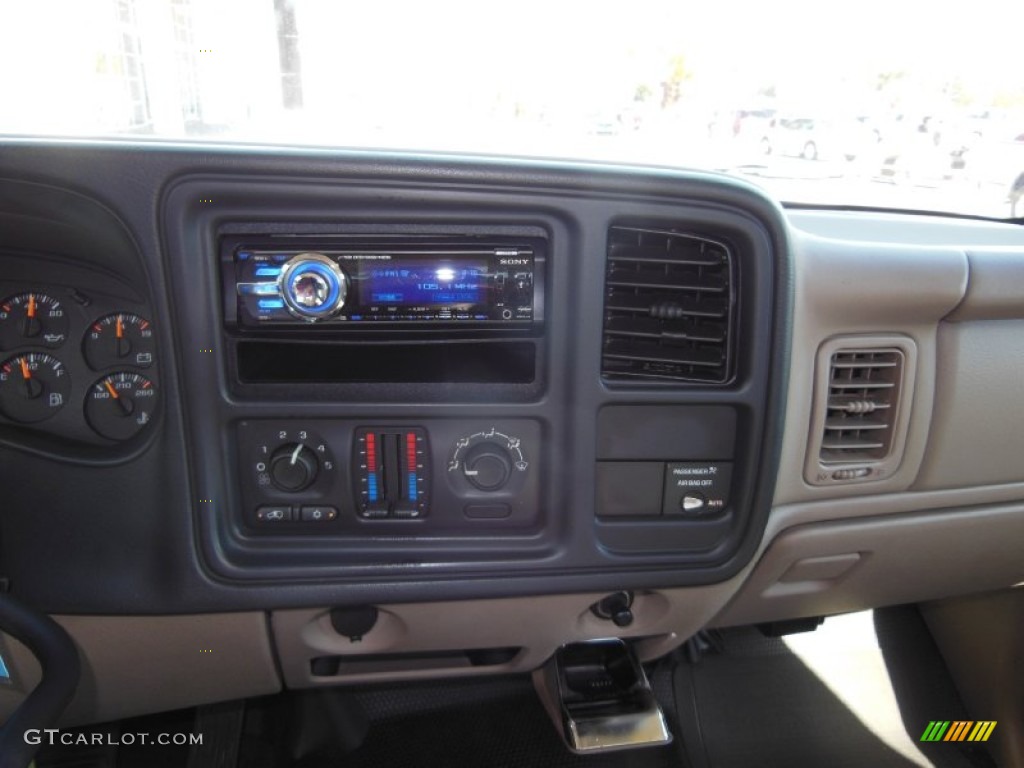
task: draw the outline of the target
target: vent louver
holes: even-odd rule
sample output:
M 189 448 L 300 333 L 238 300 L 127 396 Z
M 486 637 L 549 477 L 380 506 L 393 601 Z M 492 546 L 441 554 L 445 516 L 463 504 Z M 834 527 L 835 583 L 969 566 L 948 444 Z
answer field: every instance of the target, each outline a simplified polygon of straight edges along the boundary
M 904 354 L 898 349 L 866 349 L 854 350 L 842 349 L 831 355 L 826 412 L 820 450 L 820 460 L 824 464 L 867 462 L 885 459 L 891 453 L 904 364 Z
M 734 282 L 730 251 L 724 244 L 699 236 L 668 231 L 618 226 L 609 229 L 602 359 L 602 376 L 609 380 L 637 380 L 726 383 L 732 375 L 731 362 Z

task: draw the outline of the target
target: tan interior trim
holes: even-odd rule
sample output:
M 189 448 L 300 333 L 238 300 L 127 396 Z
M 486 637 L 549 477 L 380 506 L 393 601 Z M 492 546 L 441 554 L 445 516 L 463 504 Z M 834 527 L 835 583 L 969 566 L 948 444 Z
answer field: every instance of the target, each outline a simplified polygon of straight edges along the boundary
M 1009 483 L 1000 485 L 957 488 L 929 491 L 910 491 L 902 493 L 785 505 L 772 509 L 764 539 L 765 545 L 783 531 L 796 526 L 810 523 L 869 517 L 880 517 L 909 513 L 1001 504 L 1024 501 L 1024 483 Z
M 961 304 L 947 316 L 948 320 L 955 322 L 996 319 L 1024 319 L 1024 252 L 1021 248 L 997 247 L 980 248 L 974 247 L 967 252 L 970 273 L 966 294 Z
M 958 248 L 837 241 L 798 232 L 794 234 L 795 296 L 789 389 L 781 459 L 775 495 L 775 506 L 823 499 L 870 495 L 905 490 L 913 483 L 925 450 L 932 414 L 936 362 L 935 349 L 936 329 L 941 319 L 961 303 L 968 281 L 968 262 L 965 253 Z M 835 336 L 873 336 L 893 334 L 908 337 L 917 348 L 917 368 L 903 460 L 898 469 L 885 479 L 842 486 L 814 487 L 805 481 L 804 470 L 811 427 L 816 355 L 823 342 Z
M 799 617 L 834 614 L 893 604 L 908 603 L 1005 587 L 1024 580 L 1024 564 L 1019 543 L 1024 541 L 1024 502 L 977 509 L 955 509 L 808 524 L 788 529 L 771 541 L 750 577 L 732 601 L 713 621 L 714 626 L 728 626 Z
M 960 323 L 941 323 L 938 335 L 938 369 L 936 379 L 936 399 L 928 448 L 914 488 L 924 490 L 973 485 L 1000 484 L 1024 481 L 1024 431 L 1021 427 L 1024 406 L 1024 320 L 988 320 Z M 1018 297 L 1019 308 L 1024 315 L 1024 297 Z
M 664 655 L 704 626 L 723 607 L 745 577 L 744 573 L 726 582 L 705 587 L 658 590 L 636 594 L 633 610 L 635 623 L 624 629 L 593 615 L 589 607 L 608 593 L 597 593 L 435 603 L 384 605 L 376 626 L 358 643 L 334 632 L 327 608 L 273 611 L 272 625 L 286 685 L 294 688 L 402 679 L 447 678 L 499 673 L 528 672 L 543 664 L 563 643 L 614 636 L 645 638 L 637 647 L 642 658 L 649 659 Z M 338 676 L 318 677 L 311 675 L 310 660 L 319 656 L 422 653 L 516 646 L 522 650 L 509 663 L 476 667 L 454 661 L 444 665 L 405 664 L 402 659 L 377 661 L 372 666 L 346 665 Z
M 175 616 L 54 616 L 55 620 L 67 630 L 80 650 L 83 671 L 78 691 L 61 720 L 63 726 L 102 722 L 207 703 L 279 692 L 281 684 L 273 662 L 265 614 L 252 612 Z M 0 720 L 6 719 L 38 681 L 41 673 L 34 657 L 20 642 L 3 635 L 3 647 L 14 685 L 0 688 Z

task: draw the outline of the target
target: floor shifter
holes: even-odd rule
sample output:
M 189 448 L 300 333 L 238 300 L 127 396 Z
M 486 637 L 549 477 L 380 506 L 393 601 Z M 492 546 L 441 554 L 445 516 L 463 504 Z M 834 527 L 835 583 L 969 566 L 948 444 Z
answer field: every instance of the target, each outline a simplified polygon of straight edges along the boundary
M 545 706 L 571 751 L 581 754 L 667 744 L 672 738 L 661 709 L 652 692 L 643 670 L 632 648 L 620 639 L 605 639 L 562 646 L 545 666 L 534 673 L 534 684 Z

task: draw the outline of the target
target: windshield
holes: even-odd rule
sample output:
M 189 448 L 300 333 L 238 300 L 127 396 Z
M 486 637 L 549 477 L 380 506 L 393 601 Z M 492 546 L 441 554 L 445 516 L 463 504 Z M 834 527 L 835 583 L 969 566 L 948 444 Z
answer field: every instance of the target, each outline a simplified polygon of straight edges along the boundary
M 1024 6 L 1017 0 L 975 0 L 971 3 L 871 0 L 841 7 L 805 0 L 754 2 L 638 0 L 628 3 L 523 0 L 499 4 L 462 1 L 337 3 L 324 0 L 71 0 L 4 3 L 0 25 L 0 134 L 47 135 L 446 151 L 623 162 L 721 171 L 750 178 L 786 202 L 943 211 L 998 217 L 1024 215 L 1024 126 L 1024 63 L 1020 43 Z

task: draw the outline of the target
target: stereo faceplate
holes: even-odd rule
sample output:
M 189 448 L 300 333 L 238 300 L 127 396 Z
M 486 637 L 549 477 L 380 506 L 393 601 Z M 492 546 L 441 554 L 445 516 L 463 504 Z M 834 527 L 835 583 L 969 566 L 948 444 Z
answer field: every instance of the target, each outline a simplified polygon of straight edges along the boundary
M 337 329 L 406 326 L 433 328 L 531 329 L 542 324 L 544 243 L 532 238 L 500 239 L 373 238 L 312 240 L 286 236 L 227 238 L 220 243 L 226 321 L 242 328 L 307 329 L 313 326 Z

